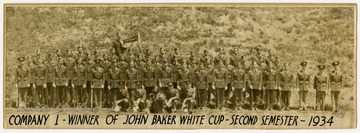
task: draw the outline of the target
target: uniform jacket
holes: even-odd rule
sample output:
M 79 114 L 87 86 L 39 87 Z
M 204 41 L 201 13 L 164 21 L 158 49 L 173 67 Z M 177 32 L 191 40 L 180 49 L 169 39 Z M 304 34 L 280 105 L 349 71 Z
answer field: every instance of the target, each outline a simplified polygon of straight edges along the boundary
M 288 70 L 280 72 L 280 87 L 281 87 L 283 91 L 290 91 L 292 89 L 294 81 L 294 77 L 292 73 Z
M 314 89 L 316 89 L 316 91 L 326 91 L 328 88 L 328 81 L 329 79 L 327 74 L 325 74 L 325 72 L 323 73 L 317 73 L 314 78 Z
M 46 76 L 45 78 L 46 74 L 46 67 L 43 65 L 38 65 L 37 67 L 36 65 L 35 76 L 35 82 L 36 86 L 43 86 L 46 82 Z
M 68 81 L 66 75 L 66 70 L 65 66 L 64 66 L 60 65 L 62 66 L 57 66 L 55 69 L 55 84 L 58 86 L 65 86 L 65 85 Z
M 335 70 L 335 69 L 331 71 L 330 74 L 330 85 L 331 91 L 340 91 L 343 87 L 342 88 L 343 82 L 343 75 L 341 71 L 339 70 Z
M 30 84 L 29 79 L 29 72 L 25 67 L 24 65 L 23 67 L 17 70 L 16 75 L 16 81 L 18 85 L 19 88 L 23 88 L 28 87 L 28 84 Z
M 257 69 L 252 69 L 251 71 L 250 69 L 248 76 L 249 74 L 249 84 L 253 86 L 253 89 L 259 89 L 263 87 L 263 72 L 261 70 Z
M 104 81 L 105 83 L 104 78 L 104 71 L 101 67 L 99 70 L 93 70 L 93 81 L 92 79 L 93 88 L 98 88 L 103 89 Z
M 216 88 L 223 88 L 227 87 L 227 70 L 225 68 L 222 68 L 218 69 L 214 69 L 214 80 L 215 78 L 214 83 Z
M 120 81 L 120 69 L 118 68 L 113 68 L 115 69 L 110 69 L 109 72 L 109 84 L 111 88 L 119 88 L 120 86 L 119 87 Z
M 74 85 L 82 85 L 86 84 L 86 68 L 84 66 L 80 65 L 81 66 L 76 66 L 74 69 L 74 77 L 73 81 Z
M 301 70 L 299 71 L 298 72 L 296 78 L 297 85 L 300 91 L 308 91 L 310 83 L 310 76 L 309 71 L 305 70 L 306 71 Z
M 247 79 L 247 75 L 245 71 L 242 69 L 234 69 L 232 73 L 232 86 L 236 89 L 240 89 L 245 88 L 246 83 Z

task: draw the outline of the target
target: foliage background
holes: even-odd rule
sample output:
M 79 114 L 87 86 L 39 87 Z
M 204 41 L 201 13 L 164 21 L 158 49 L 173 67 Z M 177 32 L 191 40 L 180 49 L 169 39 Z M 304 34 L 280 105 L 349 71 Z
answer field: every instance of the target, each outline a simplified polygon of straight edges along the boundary
M 260 46 L 264 48 L 272 49 L 280 58 L 281 62 L 289 62 L 292 69 L 296 73 L 299 62 L 304 60 L 308 61 L 310 69 L 315 70 L 318 63 L 322 62 L 331 67 L 330 63 L 335 60 L 340 61 L 345 77 L 347 90 L 342 95 L 344 99 L 353 100 L 355 95 L 355 54 L 354 30 L 354 7 L 113 7 L 25 7 L 15 7 L 7 6 L 5 14 L 5 38 L 6 43 L 5 50 L 6 73 L 5 78 L 5 101 L 7 107 L 13 106 L 16 99 L 16 92 L 14 77 L 17 63 L 16 58 L 34 53 L 38 47 L 45 52 L 53 52 L 57 49 L 67 49 L 79 45 L 85 45 L 90 51 L 96 46 L 110 48 L 116 32 L 122 32 L 125 37 L 135 35 L 138 31 L 141 35 L 142 47 L 151 49 L 156 54 L 160 46 L 168 49 L 179 47 L 179 53 L 190 53 L 187 51 L 194 50 L 199 53 L 205 49 L 210 49 L 213 54 L 215 48 L 220 46 L 229 49 L 236 46 L 241 46 L 242 54 L 249 52 L 249 47 Z M 293 106 L 297 106 L 297 93 L 293 93 Z M 309 97 L 314 97 L 314 91 L 311 91 Z

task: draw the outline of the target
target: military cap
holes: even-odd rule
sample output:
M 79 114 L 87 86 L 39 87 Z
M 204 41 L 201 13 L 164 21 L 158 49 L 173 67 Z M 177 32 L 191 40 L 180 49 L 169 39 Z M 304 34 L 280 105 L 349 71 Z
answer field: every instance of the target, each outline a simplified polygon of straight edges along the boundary
M 25 57 L 19 57 L 18 60 L 19 62 L 23 62 L 25 59 Z
M 302 66 L 307 66 L 307 62 L 305 61 L 304 61 L 299 64 Z
M 325 68 L 325 65 L 318 65 L 318 67 L 321 71 L 322 70 Z
M 334 66 L 338 66 L 340 63 L 337 61 L 335 61 L 331 64 Z

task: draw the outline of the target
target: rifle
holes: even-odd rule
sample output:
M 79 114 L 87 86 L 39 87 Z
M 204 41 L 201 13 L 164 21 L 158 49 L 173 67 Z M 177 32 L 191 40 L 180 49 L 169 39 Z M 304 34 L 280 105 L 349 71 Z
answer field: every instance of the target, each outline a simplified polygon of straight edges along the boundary
M 90 103 L 91 104 L 90 107 L 93 108 L 93 88 L 91 87 L 90 86 L 91 92 L 90 96 L 91 94 L 90 98 L 91 96 Z

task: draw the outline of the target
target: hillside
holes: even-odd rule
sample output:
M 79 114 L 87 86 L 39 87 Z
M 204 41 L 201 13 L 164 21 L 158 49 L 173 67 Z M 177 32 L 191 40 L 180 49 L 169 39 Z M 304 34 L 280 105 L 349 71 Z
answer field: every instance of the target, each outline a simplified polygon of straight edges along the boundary
M 224 47 L 228 49 L 234 46 L 241 46 L 242 52 L 248 52 L 248 47 L 259 46 L 271 49 L 279 56 L 282 62 L 289 62 L 292 70 L 296 71 L 300 61 L 307 60 L 311 69 L 315 70 L 316 65 L 320 62 L 324 62 L 329 66 L 332 61 L 339 60 L 345 75 L 346 86 L 352 88 L 355 82 L 355 59 L 354 30 L 355 26 L 354 19 L 354 9 L 347 7 L 273 7 L 161 7 L 154 8 L 146 7 L 120 7 L 110 7 L 6 7 L 6 29 L 5 33 L 6 43 L 5 53 L 6 81 L 6 105 L 13 103 L 16 98 L 9 95 L 16 95 L 14 77 L 14 73 L 17 65 L 16 58 L 20 56 L 24 56 L 35 52 L 35 49 L 39 48 L 46 52 L 53 52 L 57 49 L 63 49 L 72 48 L 77 45 L 83 45 L 92 50 L 94 46 L 105 47 L 110 47 L 116 32 L 122 32 L 126 38 L 140 32 L 143 48 L 149 48 L 156 54 L 159 47 L 171 48 L 178 47 L 181 54 L 191 50 L 199 52 L 208 47 L 213 52 L 216 47 Z

